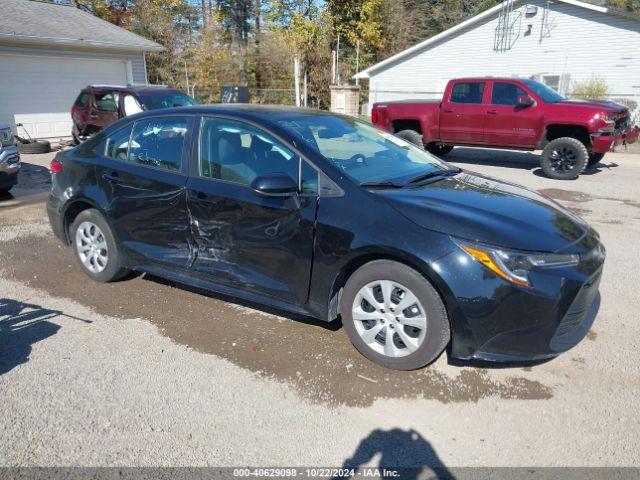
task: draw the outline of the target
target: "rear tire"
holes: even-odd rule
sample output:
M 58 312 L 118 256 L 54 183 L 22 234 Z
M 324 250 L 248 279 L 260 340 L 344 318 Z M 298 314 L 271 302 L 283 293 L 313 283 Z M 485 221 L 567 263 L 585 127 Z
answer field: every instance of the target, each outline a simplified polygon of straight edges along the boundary
M 454 146 L 450 145 L 446 145 L 438 143 L 432 143 L 427 146 L 427 150 L 431 153 L 437 156 L 445 156 L 453 150 Z
M 413 130 L 401 130 L 403 131 L 396 132 L 395 135 L 412 144 L 416 146 L 421 149 L 425 149 L 423 142 L 423 136 L 419 133 Z
M 577 178 L 586 168 L 589 157 L 589 153 L 586 147 L 580 140 L 570 137 L 562 137 L 549 142 L 543 151 L 540 162 L 541 167 L 544 172 L 549 178 L 563 180 L 571 180 Z
M 70 228 L 69 232 L 75 257 L 83 271 L 92 279 L 99 282 L 110 282 L 122 278 L 130 271 L 123 267 L 121 255 L 111 229 L 101 213 L 95 209 L 88 209 L 81 212 L 76 218 Z
M 403 264 L 387 260 L 378 260 L 366 264 L 353 273 L 346 283 L 341 296 L 340 309 L 343 326 L 352 343 L 361 354 L 373 362 L 388 368 L 398 370 L 412 370 L 424 367 L 439 357 L 450 340 L 450 330 L 448 316 L 442 299 L 427 279 L 411 268 Z M 366 301 L 367 296 L 362 292 L 373 292 L 375 305 Z M 388 295 L 384 291 L 383 284 L 390 285 L 387 289 Z M 387 350 L 387 341 L 390 337 L 392 340 Z M 405 307 L 401 305 L 404 300 L 408 298 Z
M 588 162 L 587 167 L 591 167 L 595 165 L 601 161 L 604 157 L 606 153 L 590 153 Z

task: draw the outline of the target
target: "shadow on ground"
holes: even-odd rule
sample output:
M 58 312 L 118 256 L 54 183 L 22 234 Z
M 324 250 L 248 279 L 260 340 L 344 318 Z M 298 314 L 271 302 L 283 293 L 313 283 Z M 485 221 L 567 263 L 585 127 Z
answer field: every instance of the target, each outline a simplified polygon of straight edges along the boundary
M 449 162 L 468 165 L 468 169 L 473 170 L 473 165 L 481 165 L 501 167 L 516 169 L 530 170 L 534 175 L 547 178 L 540 166 L 540 155 L 534 152 L 509 150 L 457 147 L 443 159 Z M 604 161 L 586 169 L 581 175 L 592 175 L 618 167 L 619 165 L 605 157 Z
M 155 324 L 161 333 L 179 343 L 201 352 L 215 355 L 264 377 L 287 383 L 310 401 L 333 405 L 366 406 L 381 398 L 417 398 L 434 399 L 444 403 L 455 402 L 473 402 L 492 396 L 509 399 L 547 399 L 553 396 L 553 389 L 519 370 L 512 375 L 500 375 L 487 369 L 459 368 L 442 364 L 411 372 L 396 372 L 376 365 L 360 356 L 338 324 L 328 325 L 306 318 L 286 314 L 244 301 L 172 283 L 147 275 L 136 276 L 126 281 L 103 284 L 88 281 L 74 260 L 72 250 L 61 248 L 56 240 L 50 237 L 25 236 L 2 244 L 7 274 L 18 281 L 45 291 L 57 297 L 69 298 L 88 306 L 98 313 L 125 319 L 141 318 Z M 43 255 L 42 252 L 58 252 L 54 255 Z
M 0 298 L 0 376 L 27 362 L 32 349 L 32 345 L 56 334 L 61 327 L 49 321 L 63 314 L 60 310 L 47 309 L 37 305 L 25 303 L 11 299 Z M 78 319 L 86 322 L 91 323 L 87 320 Z
M 344 461 L 342 468 L 365 471 L 365 477 L 385 478 L 385 470 L 392 475 L 392 471 L 396 473 L 396 478 L 409 479 L 427 478 L 448 479 L 453 479 L 454 477 L 441 460 L 429 442 L 416 431 L 396 428 L 389 430 L 374 430 L 364 439 L 360 442 L 352 456 Z M 367 475 L 366 468 L 377 468 L 381 472 L 377 475 Z M 379 457 L 376 463 L 370 467 L 362 468 L 377 456 Z

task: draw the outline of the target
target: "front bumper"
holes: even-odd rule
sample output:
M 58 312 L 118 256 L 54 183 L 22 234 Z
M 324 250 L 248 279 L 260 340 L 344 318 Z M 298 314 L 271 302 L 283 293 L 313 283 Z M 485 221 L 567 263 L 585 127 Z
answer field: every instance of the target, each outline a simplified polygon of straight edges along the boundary
M 21 167 L 20 156 L 17 147 L 13 146 L 7 147 L 0 147 L 0 188 L 5 189 L 14 186 L 18 181 L 18 173 Z
M 640 131 L 640 127 L 633 127 L 629 126 L 622 130 L 608 134 L 603 133 L 591 135 L 592 148 L 590 149 L 595 153 L 606 153 L 623 144 L 631 144 L 637 141 Z
M 530 275 L 531 287 L 520 287 L 498 277 L 461 250 L 452 253 L 438 260 L 437 269 L 454 296 L 447 306 L 450 315 L 452 332 L 451 356 L 460 359 L 477 359 L 491 361 L 522 361 L 552 358 L 578 344 L 587 334 L 593 323 L 599 307 L 599 284 L 605 258 L 593 252 L 600 252 L 598 238 L 592 237 L 584 243 L 590 243 L 586 252 L 591 252 L 591 256 L 583 255 L 580 263 L 574 267 L 532 269 Z

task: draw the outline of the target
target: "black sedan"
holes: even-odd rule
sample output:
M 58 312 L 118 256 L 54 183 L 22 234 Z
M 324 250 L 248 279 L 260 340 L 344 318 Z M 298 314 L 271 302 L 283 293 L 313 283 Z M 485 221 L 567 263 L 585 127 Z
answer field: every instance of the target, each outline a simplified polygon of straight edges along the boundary
M 242 105 L 238 106 L 196 106 L 142 113 L 119 121 L 80 146 L 60 154 L 52 161 L 53 185 L 47 207 L 54 233 L 66 244 L 71 245 L 80 266 L 94 280 L 106 282 L 122 278 L 130 270 L 142 271 L 331 322 L 340 318 L 352 343 L 364 356 L 387 367 L 404 370 L 419 368 L 435 360 L 449 345 L 452 358 L 504 361 L 550 358 L 576 345 L 587 333 L 598 307 L 598 286 L 606 254 L 597 234 L 589 225 L 553 201 L 522 187 L 462 171 L 390 134 L 352 118 L 314 111 L 279 107 Z

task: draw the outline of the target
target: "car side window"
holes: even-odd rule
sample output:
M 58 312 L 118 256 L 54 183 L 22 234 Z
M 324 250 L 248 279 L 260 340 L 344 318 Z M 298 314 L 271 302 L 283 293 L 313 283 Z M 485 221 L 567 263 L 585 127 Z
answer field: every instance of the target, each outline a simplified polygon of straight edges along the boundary
M 483 99 L 485 84 L 484 82 L 460 82 L 453 85 L 450 102 L 452 103 L 469 104 L 481 104 Z
M 143 111 L 142 107 L 136 98 L 132 95 L 125 95 L 123 101 L 123 108 L 125 116 L 129 116 Z
M 118 109 L 118 97 L 119 97 L 117 92 L 109 92 L 105 93 L 94 93 L 93 105 L 97 110 L 109 112 L 116 112 Z
M 493 83 L 492 98 L 492 105 L 501 105 L 514 106 L 518 105 L 518 98 L 527 95 L 523 90 L 516 85 L 511 83 L 497 82 Z
M 225 119 L 204 117 L 201 124 L 199 169 L 202 176 L 249 186 L 257 177 L 275 173 L 283 173 L 288 175 L 295 181 L 299 181 L 299 157 L 268 134 L 259 129 L 244 123 Z
M 131 133 L 133 128 L 133 124 L 131 124 L 107 136 L 103 141 L 93 148 L 93 152 L 98 155 L 117 160 L 123 161 L 127 161 L 127 155 Z
M 302 195 L 317 195 L 319 190 L 318 189 L 319 178 L 318 171 L 314 168 L 308 163 L 302 159 L 301 163 L 300 174 L 300 191 Z
M 91 98 L 91 94 L 87 92 L 82 92 L 78 97 L 75 102 L 75 106 L 82 108 L 86 107 L 86 106 Z
M 129 162 L 168 170 L 177 171 L 181 170 L 184 145 L 188 122 L 186 117 L 172 117 L 147 118 L 136 122 L 132 133 L 128 157 Z

